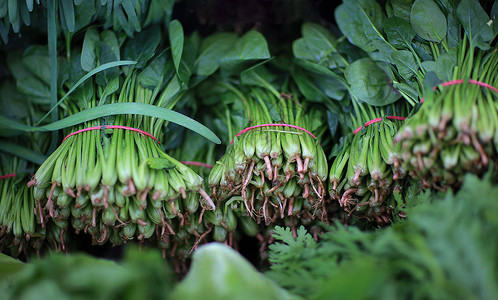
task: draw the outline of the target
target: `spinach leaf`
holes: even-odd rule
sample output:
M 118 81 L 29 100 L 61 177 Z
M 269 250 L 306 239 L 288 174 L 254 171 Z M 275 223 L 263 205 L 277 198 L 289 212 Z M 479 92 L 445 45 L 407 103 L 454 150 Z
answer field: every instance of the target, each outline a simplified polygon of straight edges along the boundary
M 270 54 L 266 40 L 262 34 L 256 31 L 252 30 L 243 35 L 220 61 L 221 68 L 229 72 L 240 72 L 248 67 L 248 63 L 259 60 L 270 59 Z
M 98 32 L 95 28 L 91 28 L 86 31 L 84 39 L 81 56 L 81 66 L 83 70 L 88 72 L 96 67 L 98 62 L 97 49 L 100 38 Z
M 408 22 L 409 22 L 410 16 L 411 6 L 413 2 L 412 0 L 391 0 L 390 3 L 392 7 L 393 12 L 393 16 L 400 18 Z
M 139 68 L 143 68 L 146 64 L 154 55 L 157 47 L 158 47 L 161 40 L 161 30 L 159 26 L 154 25 L 139 33 L 134 37 L 126 42 L 122 49 L 122 55 L 123 59 L 128 60 L 133 60 L 137 62 L 133 67 Z
M 201 44 L 200 48 L 200 52 L 196 60 L 195 65 L 195 74 L 204 76 L 208 76 L 214 73 L 220 66 L 220 62 L 221 58 L 225 56 L 234 46 L 237 40 L 236 34 L 232 33 L 216 33 L 204 39 Z
M 394 102 L 400 98 L 400 95 L 393 90 L 390 78 L 386 71 L 369 58 L 363 58 L 352 63 L 345 71 L 345 75 L 346 79 L 350 85 L 350 92 L 360 100 L 374 106 L 383 106 Z
M 395 52 L 391 55 L 395 63 L 399 73 L 404 79 L 408 80 L 417 74 L 418 70 L 418 66 L 414 56 L 410 51 L 406 50 L 400 50 Z
M 303 38 L 309 52 L 309 55 L 313 57 L 315 62 L 320 62 L 331 53 L 335 51 L 335 37 L 331 34 L 329 30 L 317 24 L 313 23 L 304 23 L 302 27 L 302 32 Z
M 416 35 L 416 34 L 409 23 L 403 19 L 395 16 L 387 19 L 383 24 L 384 30 L 390 43 L 398 49 L 405 49 L 410 48 L 411 42 Z
M 471 47 L 476 46 L 483 50 L 486 50 L 490 48 L 489 42 L 494 38 L 493 29 L 489 23 L 490 19 L 477 0 L 462 0 L 457 8 L 457 14 L 462 24 L 470 43 Z
M 183 51 L 184 43 L 184 35 L 183 28 L 181 24 L 178 20 L 173 20 L 169 25 L 168 32 L 169 30 L 169 39 L 171 48 L 172 56 L 174 64 L 177 74 L 181 77 L 179 71 Z M 183 82 L 185 78 L 181 78 Z
M 446 18 L 437 5 L 431 0 L 416 0 L 413 4 L 410 16 L 410 22 L 417 35 L 426 40 L 439 43 L 445 38 L 447 29 L 447 22 Z
M 366 52 L 370 52 L 376 50 L 374 46 L 370 42 L 369 38 L 367 37 L 365 32 L 363 31 L 363 27 L 356 13 L 348 8 L 344 2 L 336 8 L 334 12 L 334 16 L 340 30 L 347 38 L 351 43 L 357 46 Z
M 452 53 L 455 55 L 451 55 L 450 53 L 442 53 L 438 58 L 436 61 L 436 74 L 438 78 L 444 81 L 448 81 L 452 79 L 454 67 L 456 67 L 456 53 Z M 452 52 L 456 52 L 454 47 Z

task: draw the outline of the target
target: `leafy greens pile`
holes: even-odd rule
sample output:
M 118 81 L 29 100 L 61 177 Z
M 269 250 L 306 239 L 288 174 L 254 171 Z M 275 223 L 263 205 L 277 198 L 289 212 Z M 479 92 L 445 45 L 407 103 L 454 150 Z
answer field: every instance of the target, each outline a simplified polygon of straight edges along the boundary
M 298 230 L 298 237 L 294 238 L 290 230 L 278 227 L 274 231 L 278 242 L 270 246 L 270 260 L 273 264 L 266 275 L 290 291 L 307 299 L 347 299 L 370 298 L 395 299 L 403 298 L 424 299 L 490 299 L 498 292 L 498 284 L 496 280 L 498 273 L 498 239 L 496 233 L 498 223 L 495 216 L 498 212 L 498 203 L 496 199 L 497 187 L 487 180 L 480 180 L 476 177 L 468 175 L 459 193 L 432 194 L 428 192 L 413 196 L 406 211 L 408 218 L 398 222 L 389 228 L 369 232 L 361 231 L 354 227 L 347 227 L 338 223 L 317 242 L 302 228 Z

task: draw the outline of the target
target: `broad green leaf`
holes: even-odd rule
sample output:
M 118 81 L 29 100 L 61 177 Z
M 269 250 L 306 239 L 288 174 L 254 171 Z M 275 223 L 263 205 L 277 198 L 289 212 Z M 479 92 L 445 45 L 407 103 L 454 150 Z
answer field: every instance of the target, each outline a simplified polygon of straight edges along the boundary
M 448 81 L 452 79 L 453 77 L 453 71 L 456 66 L 456 56 L 453 56 L 449 53 L 442 53 L 438 58 L 436 61 L 436 73 L 438 78 L 444 81 Z
M 445 38 L 447 30 L 447 22 L 446 18 L 437 5 L 431 0 L 416 0 L 413 4 L 410 16 L 410 22 L 416 34 L 426 40 L 439 43 Z
M 491 20 L 477 0 L 462 0 L 457 8 L 457 15 L 461 22 L 469 40 L 470 40 L 471 46 L 476 46 L 484 50 L 486 50 L 490 48 L 489 42 L 494 38 L 492 23 L 490 23 Z
M 392 6 L 394 16 L 397 17 L 401 18 L 408 22 L 409 22 L 411 8 L 413 1 L 414 0 L 391 0 L 390 2 Z
M 292 75 L 298 87 L 304 98 L 310 100 L 320 102 L 326 99 L 326 96 L 315 83 L 312 79 L 310 75 L 296 68 L 293 72 Z
M 154 55 L 159 44 L 161 40 L 161 31 L 160 26 L 154 25 L 141 32 L 135 35 L 132 39 L 128 39 L 124 46 L 122 48 L 122 59 L 129 60 L 134 60 L 137 62 L 135 66 L 137 68 L 143 68 L 147 63 Z
M 448 28 L 447 37 L 448 47 L 451 48 L 458 47 L 461 39 L 462 34 L 461 33 L 461 27 L 459 22 L 457 18 L 451 14 L 447 15 Z
M 335 38 L 329 30 L 317 24 L 313 23 L 304 23 L 302 27 L 302 35 L 305 41 L 310 54 L 314 57 L 314 61 L 319 62 L 325 57 L 329 55 L 335 50 Z
M 319 74 L 312 76 L 315 83 L 321 90 L 324 93 L 329 97 L 335 100 L 339 101 L 343 99 L 347 92 L 347 88 L 344 83 L 340 81 L 334 77 L 324 76 Z
M 111 62 L 120 60 L 120 49 L 118 40 L 114 32 L 109 30 L 105 30 L 100 35 L 99 50 L 100 54 L 98 60 L 98 64 L 103 64 Z M 122 70 L 115 68 L 104 70 L 104 71 L 96 75 L 96 83 L 102 86 L 106 86 L 107 82 L 113 78 L 118 77 Z
M 138 76 L 138 81 L 144 86 L 152 89 L 160 85 L 165 81 L 169 81 L 175 73 L 173 64 L 169 60 L 170 56 L 166 53 L 162 53 L 149 64 Z
M 407 50 L 400 50 L 395 52 L 391 55 L 395 63 L 399 73 L 406 81 L 410 79 L 417 74 L 418 68 L 417 62 L 416 62 L 415 58 L 411 52 Z
M 436 62 L 434 61 L 424 61 L 421 63 L 423 70 L 424 68 L 425 72 L 436 72 Z
M 63 4 L 58 8 L 62 10 L 62 14 L 64 18 L 67 28 L 70 32 L 74 32 L 75 28 L 75 15 L 73 3 L 73 0 L 61 0 L 60 4 Z
M 95 15 L 96 8 L 95 6 L 96 2 L 94 1 L 81 1 L 81 3 L 76 5 L 74 8 L 75 12 L 75 27 L 74 32 L 78 32 L 78 31 L 83 29 L 94 19 Z
M 91 28 L 86 31 L 83 43 L 81 55 L 81 66 L 83 70 L 88 72 L 96 67 L 98 62 L 97 53 L 99 46 L 100 37 L 96 28 Z
M 394 46 L 399 49 L 404 49 L 409 48 L 413 39 L 416 35 L 411 26 L 408 22 L 401 18 L 395 16 L 387 19 L 386 20 L 383 25 L 384 31 L 386 34 L 389 42 Z
M 20 261 L 0 252 L 0 281 L 6 282 L 6 279 L 13 279 L 14 277 L 13 275 L 24 269 L 26 265 Z M 10 285 L 10 282 L 7 284 Z
M 34 76 L 40 79 L 40 80 L 48 85 L 50 84 L 50 59 L 47 46 L 34 45 L 27 48 L 23 55 L 22 60 L 22 64 L 26 70 L 27 70 Z
M 17 119 L 17 120 L 26 118 L 28 116 L 30 107 L 25 98 L 18 90 L 13 82 L 7 81 L 2 84 L 0 88 L 1 101 L 0 102 L 0 114 L 1 114 L 12 119 Z
M 344 78 L 325 67 L 309 61 L 297 58 L 293 60 L 301 67 L 307 70 L 317 74 L 326 75 L 324 76 L 335 78 L 341 82 L 342 82 L 347 86 L 346 81 L 345 83 Z
M 402 92 L 411 99 L 417 101 L 419 101 L 419 94 L 417 90 L 408 84 L 404 83 L 394 83 L 393 85 L 394 89 L 398 90 L 398 91 Z
M 334 12 L 334 16 L 339 28 L 351 43 L 359 47 L 366 52 L 370 52 L 375 50 L 375 47 L 371 44 L 370 40 L 366 35 L 363 29 L 363 26 L 359 18 L 357 11 L 351 11 L 345 4 L 341 4 L 336 8 Z
M 171 51 L 174 64 L 177 74 L 180 76 L 179 70 L 183 52 L 184 42 L 184 35 L 183 28 L 181 24 L 178 20 L 174 20 L 170 22 L 168 30 L 169 32 L 169 38 L 171 47 Z M 185 79 L 180 77 L 183 81 Z
M 235 44 L 221 60 L 220 63 L 222 67 L 230 72 L 239 72 L 247 68 L 249 63 L 259 60 L 269 59 L 270 55 L 267 42 L 262 34 L 253 30 L 247 33 L 237 40 Z
M 45 104 L 50 103 L 50 88 L 46 84 L 42 82 L 38 79 L 34 77 L 28 77 L 21 80 L 16 81 L 17 87 L 19 91 L 25 94 L 30 96 L 34 96 L 35 98 L 39 98 L 37 103 Z
M 316 63 L 317 62 L 316 58 L 310 50 L 304 38 L 300 38 L 295 40 L 294 40 L 292 44 L 293 56 L 300 59 L 311 61 Z
M 216 33 L 204 39 L 201 44 L 200 53 L 195 63 L 195 74 L 204 76 L 208 76 L 214 73 L 219 67 L 221 58 L 225 56 L 234 46 L 237 40 L 237 36 L 233 33 Z
M 269 59 L 270 55 L 267 44 L 266 40 L 262 34 L 254 30 L 250 31 L 241 37 L 235 46 L 235 52 L 239 60 L 240 59 L 248 60 L 265 59 Z
M 373 61 L 369 58 L 363 58 L 352 63 L 345 71 L 345 75 L 346 79 L 350 85 L 350 92 L 360 100 L 374 106 L 383 106 L 394 102 L 400 98 L 400 95 L 393 90 L 389 75 Z
M 234 250 L 224 244 L 216 243 L 213 243 L 199 247 L 194 253 L 192 266 L 186 277 L 175 288 L 172 295 L 172 299 L 196 300 L 199 299 L 238 299 L 242 300 L 257 299 L 278 299 L 282 300 L 293 299 L 299 299 L 289 293 L 258 271 L 244 258 Z

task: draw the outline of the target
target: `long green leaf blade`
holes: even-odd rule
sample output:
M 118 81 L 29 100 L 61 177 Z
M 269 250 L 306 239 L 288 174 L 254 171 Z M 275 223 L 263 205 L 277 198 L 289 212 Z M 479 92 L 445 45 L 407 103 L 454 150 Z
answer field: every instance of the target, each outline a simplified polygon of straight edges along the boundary
M 86 80 L 97 73 L 101 72 L 110 68 L 119 66 L 136 64 L 136 62 L 134 61 L 130 61 L 124 60 L 126 61 L 117 61 L 104 64 L 99 66 L 88 73 L 79 80 L 51 109 L 47 114 L 42 117 L 35 125 L 35 126 L 39 125 L 42 121 L 48 117 L 53 110 L 63 101 L 79 86 Z

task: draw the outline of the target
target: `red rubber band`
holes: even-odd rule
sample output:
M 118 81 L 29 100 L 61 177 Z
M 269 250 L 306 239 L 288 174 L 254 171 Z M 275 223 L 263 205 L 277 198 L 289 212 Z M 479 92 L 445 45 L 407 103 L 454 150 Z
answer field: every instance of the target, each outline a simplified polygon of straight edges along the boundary
M 315 136 L 309 131 L 301 127 L 295 125 L 287 124 L 260 124 L 262 125 L 257 125 L 246 128 L 239 132 L 235 137 L 237 137 L 246 132 L 256 128 L 274 126 L 278 126 L 294 128 L 305 132 L 309 134 L 311 136 L 316 139 L 316 136 Z M 232 145 L 233 141 L 233 139 L 231 142 Z
M 0 180 L 8 178 L 15 177 L 16 175 L 16 173 L 10 173 L 12 174 L 8 174 L 0 176 Z
M 354 130 L 353 133 L 354 134 L 358 133 L 363 127 L 366 127 L 374 123 L 379 122 L 383 120 L 383 117 L 379 117 L 379 118 L 374 119 L 367 122 L 363 125 Z M 392 116 L 387 116 L 384 118 L 398 120 L 402 120 L 402 121 L 406 119 L 406 117 Z
M 214 166 L 206 163 L 190 161 L 181 161 L 181 163 L 187 165 L 200 166 L 212 169 L 213 167 Z
M 467 82 L 474 84 L 491 89 L 492 90 L 497 93 L 498 93 L 498 89 L 494 87 L 489 84 L 475 80 L 471 79 Z M 464 83 L 464 80 L 460 79 L 456 79 L 458 80 L 454 80 L 442 83 L 441 86 L 448 86 L 460 84 Z M 424 103 L 425 97 L 423 97 L 420 103 Z M 438 86 L 434 86 L 432 90 L 436 90 Z
M 71 133 L 64 138 L 63 142 L 68 138 L 71 136 L 87 131 L 93 130 L 108 129 L 123 129 L 138 132 L 145 135 L 150 137 L 155 140 L 159 143 L 159 141 L 154 136 L 147 132 L 143 131 L 142 130 L 130 127 L 117 125 L 105 125 L 101 126 L 97 126 L 85 128 Z

